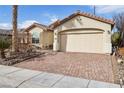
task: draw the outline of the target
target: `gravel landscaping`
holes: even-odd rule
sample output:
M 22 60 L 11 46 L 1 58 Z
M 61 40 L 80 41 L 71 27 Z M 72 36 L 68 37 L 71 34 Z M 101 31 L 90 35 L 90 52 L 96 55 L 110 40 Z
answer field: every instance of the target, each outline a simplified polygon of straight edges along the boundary
M 42 54 L 44 53 L 36 52 L 20 52 L 15 54 L 10 54 L 12 55 L 4 59 L 1 59 L 0 57 L 0 64 L 3 65 L 8 65 L 9 66 L 14 64 L 19 63 L 28 59 L 32 58 L 37 57 Z
M 124 48 L 120 48 L 119 51 L 119 55 L 122 57 L 116 57 L 118 56 L 113 57 L 113 60 L 112 58 L 113 61 L 112 60 L 113 63 L 114 76 L 116 84 L 117 83 L 121 83 L 119 84 L 124 85 Z

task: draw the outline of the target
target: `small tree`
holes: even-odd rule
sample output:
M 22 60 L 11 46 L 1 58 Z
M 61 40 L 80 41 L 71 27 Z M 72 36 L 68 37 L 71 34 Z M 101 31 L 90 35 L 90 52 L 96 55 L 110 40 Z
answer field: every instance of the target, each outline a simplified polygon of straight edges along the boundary
M 111 37 L 112 45 L 113 49 L 112 47 L 112 55 L 114 52 L 116 56 L 117 55 L 118 57 L 119 53 L 119 48 L 121 37 L 121 36 L 120 32 L 114 32 Z
M 119 30 L 121 37 L 120 35 L 119 47 L 123 47 L 124 45 L 124 13 L 120 13 L 116 15 L 113 17 L 113 19 L 115 22 L 115 27 L 117 30 L 118 32 Z
M 121 36 L 120 32 L 115 32 L 113 33 L 111 39 L 112 37 L 112 46 L 119 46 L 120 40 L 121 40 Z
M 1 58 L 6 58 L 5 53 L 5 49 L 8 49 L 9 48 L 11 44 L 10 40 L 6 37 L 7 38 L 1 37 L 0 38 L 0 46 Z

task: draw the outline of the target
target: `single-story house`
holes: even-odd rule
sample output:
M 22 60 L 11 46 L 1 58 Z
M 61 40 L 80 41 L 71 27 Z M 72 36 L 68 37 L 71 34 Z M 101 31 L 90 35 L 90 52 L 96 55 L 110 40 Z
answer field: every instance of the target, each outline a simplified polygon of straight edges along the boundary
M 25 45 L 27 40 L 26 35 L 27 37 L 27 33 L 24 33 L 23 30 L 25 29 L 18 29 L 18 42 L 19 48 L 23 49 L 20 47 L 24 47 L 22 46 Z M 4 37 L 2 38 L 6 37 L 5 38 L 7 37 L 8 39 L 12 39 L 12 29 L 0 29 L 0 37 Z M 27 47 L 27 46 L 26 45 L 26 47 Z
M 6 36 L 11 38 L 12 34 L 12 32 L 11 34 L 12 30 L 4 29 L 0 29 L 0 37 L 6 37 Z
M 111 20 L 105 18 L 99 17 L 95 15 L 78 11 L 79 12 L 74 13 L 66 18 L 65 18 L 62 20 L 58 20 L 50 25 L 48 26 L 47 26 L 40 24 L 35 23 L 29 27 L 24 31 L 29 32 L 32 34 L 32 39 L 30 39 L 32 44 L 40 46 L 42 48 L 46 47 L 47 46 L 53 45 L 53 50 L 56 51 L 73 52 L 77 52 L 96 53 L 100 53 L 104 54 L 106 53 L 110 54 L 112 49 L 111 38 L 111 32 L 114 25 L 114 22 Z
M 12 29 L 0 29 L 0 35 L 1 37 L 4 36 L 2 37 L 7 36 L 11 38 L 12 38 Z M 20 37 L 20 33 L 22 33 L 24 29 L 18 29 L 18 33 Z

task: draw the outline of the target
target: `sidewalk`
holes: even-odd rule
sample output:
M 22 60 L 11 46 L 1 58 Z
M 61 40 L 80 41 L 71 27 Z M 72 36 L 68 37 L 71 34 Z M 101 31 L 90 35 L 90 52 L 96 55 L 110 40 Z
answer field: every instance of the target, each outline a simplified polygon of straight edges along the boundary
M 0 65 L 0 87 L 3 88 L 120 88 L 120 85 L 109 83 L 92 80 L 90 80 L 79 78 L 78 78 L 67 76 L 56 74 L 44 72 L 38 71 L 30 70 L 19 68 L 8 66 L 4 66 Z

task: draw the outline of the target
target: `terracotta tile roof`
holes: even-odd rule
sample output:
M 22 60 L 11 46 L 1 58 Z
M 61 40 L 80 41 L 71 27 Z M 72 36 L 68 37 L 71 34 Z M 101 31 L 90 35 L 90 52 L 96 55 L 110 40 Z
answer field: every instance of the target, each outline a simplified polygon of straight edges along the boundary
M 111 24 L 113 26 L 114 25 L 114 21 L 112 20 L 101 17 L 88 13 L 77 11 L 79 12 L 74 13 L 67 17 L 62 20 L 58 20 L 50 25 L 48 26 L 51 28 L 55 28 L 60 25 L 69 20 L 75 17 L 76 16 L 80 15 L 81 16 L 87 17 L 93 19 L 106 23 Z
M 35 27 L 39 27 L 45 30 L 51 30 L 52 31 L 52 29 L 51 29 L 47 26 L 42 24 L 37 23 L 33 23 L 31 26 L 27 27 L 24 31 L 28 31 L 33 28 Z

